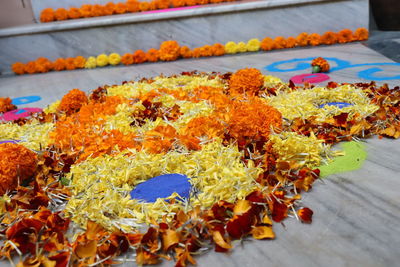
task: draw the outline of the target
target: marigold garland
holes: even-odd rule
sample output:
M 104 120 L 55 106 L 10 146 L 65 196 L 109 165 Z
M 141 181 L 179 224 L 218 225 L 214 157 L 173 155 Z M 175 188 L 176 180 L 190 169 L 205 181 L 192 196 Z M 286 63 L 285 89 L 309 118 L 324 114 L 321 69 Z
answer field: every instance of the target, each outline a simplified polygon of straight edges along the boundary
M 40 21 L 44 23 L 48 22 L 74 19 L 103 16 L 122 14 L 129 13 L 143 12 L 151 10 L 174 8 L 186 6 L 205 5 L 211 3 L 231 2 L 236 0 L 214 0 L 210 1 L 206 0 L 153 0 L 149 2 L 145 1 L 129 0 L 125 2 L 115 3 L 110 2 L 104 5 L 96 4 L 91 5 L 87 4 L 82 5 L 80 8 L 72 7 L 68 9 L 60 8 L 56 9 L 48 8 L 42 10 L 40 16 Z
M 228 42 L 224 45 L 219 43 L 198 47 L 191 49 L 186 46 L 180 46 L 177 41 L 171 40 L 163 42 L 158 49 L 151 48 L 146 52 L 139 50 L 130 53 L 126 53 L 122 56 L 116 53 L 111 53 L 110 55 L 102 54 L 95 57 L 88 57 L 86 60 L 83 56 L 78 56 L 74 58 L 58 58 L 53 62 L 43 57 L 25 64 L 20 62 L 13 63 L 11 68 L 14 73 L 18 75 L 25 74 L 42 73 L 54 70 L 55 71 L 70 70 L 84 68 L 88 69 L 110 65 L 114 66 L 120 64 L 128 65 L 148 62 L 167 61 L 172 61 L 181 58 L 195 58 L 215 56 L 221 56 L 225 54 L 232 54 L 248 52 L 255 52 L 261 50 L 268 51 L 276 49 L 281 49 L 299 47 L 310 45 L 315 46 L 323 44 L 328 45 L 358 41 L 362 41 L 368 39 L 368 30 L 364 28 L 359 28 L 354 33 L 350 30 L 346 29 L 336 33 L 329 31 L 321 35 L 314 33 L 310 34 L 306 33 L 302 33 L 296 37 L 290 37 L 286 38 L 279 36 L 274 39 L 267 37 L 261 41 L 255 38 L 248 41 L 247 43 L 241 42 L 236 43 L 232 41 Z

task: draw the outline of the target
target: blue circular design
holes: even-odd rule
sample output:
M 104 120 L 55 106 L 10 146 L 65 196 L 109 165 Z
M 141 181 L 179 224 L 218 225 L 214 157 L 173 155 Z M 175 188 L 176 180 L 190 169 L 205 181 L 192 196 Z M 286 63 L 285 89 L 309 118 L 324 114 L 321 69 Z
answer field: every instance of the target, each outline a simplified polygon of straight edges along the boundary
M 324 108 L 326 106 L 335 106 L 341 109 L 342 108 L 348 107 L 353 105 L 353 104 L 345 102 L 328 102 L 330 103 L 326 103 L 318 106 L 320 107 L 318 108 Z
M 39 101 L 41 100 L 41 97 L 39 96 L 25 96 L 23 97 L 19 97 L 12 99 L 12 104 L 19 106 L 17 105 L 27 104 Z
M 159 198 L 165 198 L 171 196 L 175 192 L 179 194 L 183 198 L 188 199 L 190 195 L 191 185 L 189 179 L 186 175 L 178 174 L 167 174 L 154 177 L 144 182 L 137 185 L 130 193 L 131 198 L 140 200 L 146 202 L 155 202 Z

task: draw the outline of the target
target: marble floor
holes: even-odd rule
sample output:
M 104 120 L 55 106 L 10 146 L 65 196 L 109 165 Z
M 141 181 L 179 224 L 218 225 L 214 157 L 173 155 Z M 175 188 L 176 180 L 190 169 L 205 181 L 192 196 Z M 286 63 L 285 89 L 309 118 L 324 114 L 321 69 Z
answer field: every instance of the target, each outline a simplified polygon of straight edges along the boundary
M 283 224 L 275 224 L 274 228 L 277 238 L 272 241 L 263 241 L 245 240 L 236 243 L 233 251 L 227 254 L 208 252 L 196 258 L 199 266 L 361 266 L 397 266 L 400 259 L 398 251 L 400 244 L 400 164 L 400 141 L 396 140 L 372 138 L 366 141 L 368 157 L 363 167 L 356 171 L 331 176 L 316 183 L 311 191 L 303 195 L 303 203 L 314 211 L 313 223 L 309 225 L 303 224 L 292 218 L 285 220 Z M 74 87 L 89 91 L 105 84 L 117 84 L 123 81 L 164 74 L 170 74 L 193 70 L 226 72 L 248 67 L 259 68 L 263 73 L 275 75 L 286 81 L 296 75 L 310 73 L 310 69 L 298 63 L 308 63 L 312 57 L 322 56 L 328 58 L 332 67 L 332 72 L 328 74 L 331 80 L 342 82 L 368 81 L 372 79 L 378 80 L 378 84 L 388 83 L 391 87 L 400 85 L 400 64 L 359 43 L 348 44 L 306 49 L 297 49 L 268 52 L 251 53 L 213 58 L 138 65 L 129 67 L 114 67 L 20 76 L 8 76 L 0 78 L 0 96 L 19 97 L 33 95 L 41 96 L 41 100 L 26 106 L 42 108 L 54 101 Z M 173 266 L 173 262 L 164 262 L 159 266 Z M 136 266 L 131 261 L 123 266 Z M 7 262 L 1 262 L 0 266 L 8 266 Z

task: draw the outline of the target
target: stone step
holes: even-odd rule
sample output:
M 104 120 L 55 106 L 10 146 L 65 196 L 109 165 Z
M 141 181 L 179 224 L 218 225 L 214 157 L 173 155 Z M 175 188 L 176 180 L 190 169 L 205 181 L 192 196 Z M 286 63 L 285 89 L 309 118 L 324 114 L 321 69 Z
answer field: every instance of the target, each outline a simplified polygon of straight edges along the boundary
M 0 30 L 0 73 L 5 74 L 11 73 L 11 64 L 15 62 L 27 62 L 40 57 L 46 57 L 52 61 L 60 57 L 95 56 L 104 53 L 108 54 L 114 52 L 121 54 L 132 53 L 136 50 L 141 49 L 146 51 L 151 48 L 158 48 L 161 42 L 168 40 L 174 40 L 191 48 L 217 43 L 248 41 L 249 39 L 282 36 L 286 37 L 295 36 L 302 32 L 317 33 L 321 34 L 327 31 L 337 32 L 345 28 L 354 30 L 360 27 L 368 28 L 369 19 L 368 15 L 369 9 L 368 0 L 270 0 L 268 1 L 244 1 L 194 7 L 176 10 L 166 10 L 127 14 L 29 25 L 3 29 Z

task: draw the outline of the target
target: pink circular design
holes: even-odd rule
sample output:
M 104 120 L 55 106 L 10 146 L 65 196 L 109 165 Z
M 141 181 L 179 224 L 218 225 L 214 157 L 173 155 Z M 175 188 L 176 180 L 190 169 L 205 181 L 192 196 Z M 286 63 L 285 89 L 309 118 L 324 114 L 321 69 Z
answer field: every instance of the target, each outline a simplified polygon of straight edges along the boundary
M 290 79 L 293 83 L 297 84 L 301 84 L 306 82 L 311 83 L 318 83 L 329 80 L 330 78 L 327 74 L 321 73 L 314 73 L 312 74 L 305 74 L 297 75 L 293 77 Z
M 18 109 L 4 113 L 5 114 L 1 117 L 6 121 L 11 121 L 26 117 L 30 116 L 33 113 L 42 112 L 42 109 L 38 108 L 21 108 L 23 109 Z

